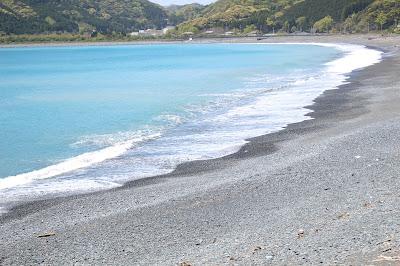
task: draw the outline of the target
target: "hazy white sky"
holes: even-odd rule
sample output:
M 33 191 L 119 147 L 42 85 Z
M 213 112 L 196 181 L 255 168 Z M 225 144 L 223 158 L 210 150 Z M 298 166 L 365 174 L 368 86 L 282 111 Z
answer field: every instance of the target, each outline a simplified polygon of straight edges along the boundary
M 151 0 L 149 1 L 154 2 L 164 6 L 167 6 L 173 4 L 180 5 L 194 3 L 194 2 L 202 4 L 208 4 L 212 2 L 214 2 L 217 0 Z

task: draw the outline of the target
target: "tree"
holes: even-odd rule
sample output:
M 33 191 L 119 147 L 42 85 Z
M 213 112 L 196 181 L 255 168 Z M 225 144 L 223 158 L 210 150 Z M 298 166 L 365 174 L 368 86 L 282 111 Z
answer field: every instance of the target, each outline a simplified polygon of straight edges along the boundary
M 384 14 L 386 13 L 380 12 L 377 17 L 375 21 L 377 23 L 380 25 L 381 33 L 383 29 L 383 25 L 386 23 L 387 19 L 387 16 Z
M 251 24 L 252 25 L 247 25 L 243 31 L 244 34 L 248 34 L 256 30 L 257 29 L 255 25 Z
M 273 34 L 275 34 L 275 29 L 276 23 L 274 19 L 269 17 L 268 17 L 266 21 L 266 25 L 271 28 L 272 28 Z
M 283 29 L 285 32 L 289 32 L 290 26 L 289 22 L 287 21 L 285 21 L 283 25 Z
M 298 29 L 301 31 L 303 31 L 303 30 L 305 26 L 307 21 L 306 17 L 302 16 L 303 17 L 298 17 L 296 20 L 296 24 Z
M 344 32 L 348 32 L 352 33 L 353 32 L 355 28 L 358 23 L 357 20 L 357 15 L 355 14 L 350 15 L 352 16 L 347 17 L 343 24 L 343 26 Z
M 184 23 L 186 24 L 181 24 L 178 28 L 179 33 L 182 34 L 192 32 L 190 33 L 196 34 L 200 31 L 199 30 L 196 26 L 194 26 L 189 23 Z
M 323 18 L 316 22 L 315 21 L 314 27 L 317 32 L 328 32 L 329 34 L 329 31 L 331 28 L 333 24 L 333 20 L 331 16 L 327 16 Z

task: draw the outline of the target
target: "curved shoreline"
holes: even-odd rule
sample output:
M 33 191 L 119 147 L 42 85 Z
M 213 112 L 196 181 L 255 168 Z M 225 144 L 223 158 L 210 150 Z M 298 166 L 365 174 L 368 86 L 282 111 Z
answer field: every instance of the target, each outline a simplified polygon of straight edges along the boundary
M 49 166 L 29 172 L 7 177 L 0 179 L 0 190 L 30 183 L 35 182 L 39 180 L 52 178 L 76 170 L 87 167 L 105 160 L 120 156 L 130 148 L 138 140 L 134 139 L 122 143 L 118 143 L 113 146 L 107 147 L 101 150 L 81 154 L 75 157 L 69 158 L 57 164 Z M 303 44 L 326 47 L 330 47 L 343 52 L 341 57 L 328 62 L 323 65 L 327 69 L 323 71 L 328 75 L 333 75 L 337 85 L 331 84 L 332 80 L 326 86 L 323 90 L 312 92 L 313 96 L 318 95 L 324 91 L 339 86 L 340 83 L 344 83 L 346 78 L 354 70 L 378 63 L 381 59 L 381 55 L 374 50 L 364 46 L 335 43 L 299 43 L 288 42 L 284 43 L 274 43 L 278 45 L 286 44 L 289 45 L 301 45 Z M 110 180 L 110 186 L 102 188 L 83 190 L 81 191 L 77 190 L 75 194 L 85 194 L 90 192 L 110 189 L 114 187 L 118 187 L 118 180 Z M 53 196 L 50 192 L 50 195 L 41 195 L 45 198 L 51 198 L 63 196 L 61 192 Z M 280 121 L 283 128 L 293 122 L 289 120 L 287 121 Z M 305 113 L 299 122 L 309 119 Z M 268 45 L 268 43 L 244 43 L 247 44 L 264 44 Z M 35 198 L 27 199 L 23 201 L 35 201 Z M 308 109 L 299 105 L 303 111 Z M 74 194 L 73 190 L 68 192 L 69 195 Z M 313 102 L 311 98 L 305 102 Z M 257 137 L 257 134 L 253 134 L 252 138 Z M 227 154 L 222 157 L 229 156 L 233 154 Z M 147 137 L 151 139 L 154 136 L 145 136 Z M 172 168 L 170 172 L 176 172 Z M 307 85 L 312 87 L 313 83 Z M 154 173 L 157 175 L 157 168 Z M 148 176 L 147 179 L 153 176 Z M 245 138 L 243 141 L 246 142 Z M 101 152 L 102 156 L 99 155 Z
M 201 172 L 214 170 L 223 166 L 226 159 L 243 158 L 250 156 L 253 153 L 248 153 L 247 147 L 251 147 L 255 148 L 252 142 L 256 141 L 257 145 L 261 145 L 257 140 L 258 140 L 270 135 L 279 134 L 294 125 L 305 122 L 310 119 L 316 119 L 313 115 L 314 111 L 313 107 L 317 99 L 324 95 L 324 92 L 332 89 L 325 89 L 323 93 L 313 100 L 314 104 L 307 106 L 303 106 L 302 108 L 310 110 L 310 112 L 304 115 L 304 120 L 297 122 L 287 124 L 285 128 L 277 131 L 262 135 L 253 137 L 245 140 L 247 143 L 241 146 L 238 151 L 216 158 L 204 160 L 187 161 L 178 165 L 168 173 L 159 175 L 155 175 L 132 180 L 126 182 L 122 185 L 103 189 L 73 193 L 68 195 L 54 195 L 46 197 L 42 199 L 34 199 L 15 203 L 5 209 L 0 209 L 0 222 L 14 216 L 13 212 L 18 212 L 17 210 L 25 209 L 25 206 L 35 205 L 37 203 L 45 203 L 47 204 L 59 199 L 67 199 L 87 195 L 96 194 L 108 191 L 123 189 L 127 187 L 140 186 L 147 184 L 153 184 L 155 180 L 171 177 L 176 177 L 180 175 L 189 175 Z M 289 44 L 287 45 L 296 44 L 321 45 L 324 46 L 324 42 L 291 42 L 291 40 L 284 42 L 262 42 L 252 43 L 242 42 L 244 40 L 240 38 L 238 43 L 236 39 L 232 39 L 233 43 L 256 44 Z M 377 51 L 381 51 L 383 56 L 381 56 L 380 60 L 384 60 L 385 52 L 382 48 L 376 47 L 361 44 L 357 44 L 361 47 L 365 45 L 365 48 Z M 258 147 L 257 150 L 267 149 L 268 153 L 278 150 L 276 149 L 274 144 L 269 144 L 268 147 Z M 333 43 L 327 42 L 326 46 L 340 50 L 341 43 Z M 354 70 L 347 74 L 346 72 L 347 80 L 350 80 L 354 73 L 361 70 Z M 340 85 L 332 90 L 340 89 L 347 86 L 346 85 Z M 52 165 L 43 169 L 32 171 L 36 172 L 53 167 Z M 326 64 L 328 64 L 344 58 L 345 56 L 342 57 Z M 31 173 L 25 173 L 15 176 L 24 176 Z M 107 42 L 101 45 L 109 45 L 109 43 Z M 210 39 L 205 42 L 209 43 Z M 154 42 L 154 44 L 158 44 L 158 42 Z M 43 44 L 44 48 L 47 45 Z M 372 65 L 377 63 L 373 62 Z M 65 160 L 68 161 L 72 158 Z M 126 43 L 122 43 L 124 46 Z
M 272 256 L 273 263 L 316 263 L 322 258 L 329 263 L 370 262 L 380 254 L 377 243 L 385 240 L 386 233 L 399 234 L 389 225 L 394 213 L 387 208 L 397 210 L 394 199 L 386 195 L 380 203 L 381 191 L 395 193 L 399 184 L 389 176 L 395 175 L 397 167 L 391 146 L 396 152 L 398 97 L 394 89 L 399 83 L 398 72 L 399 50 L 395 43 L 369 43 L 384 49 L 393 56 L 372 67 L 352 73 L 347 84 L 337 89 L 324 92 L 309 108 L 314 119 L 292 124 L 282 131 L 254 138 L 237 153 L 215 160 L 194 162 L 182 165 L 169 175 L 133 181 L 118 189 L 32 203 L 18 207 L 0 219 L 2 262 L 6 264 L 31 261 L 35 262 L 40 253 L 47 263 L 72 262 L 72 257 L 85 258 L 73 242 L 90 244 L 93 250 L 103 252 L 87 254 L 91 262 L 146 262 L 170 264 L 182 261 L 215 264 L 229 263 L 230 259 L 222 254 L 226 253 L 241 263 L 261 263 Z M 37 233 L 55 229 L 56 235 L 48 245 L 36 238 Z M 297 240 L 296 234 L 301 227 L 306 233 L 304 239 Z M 135 253 L 124 256 L 130 246 L 134 247 Z M 369 196 L 371 207 L 362 207 Z M 299 257 L 291 250 L 308 253 Z M 30 245 L 35 245 L 35 249 L 23 254 Z M 372 232 L 369 237 L 362 235 L 363 231 Z M 318 246 L 323 248 L 323 256 L 318 251 Z M 19 235 L 21 228 L 25 228 L 24 234 Z M 372 208 L 373 213 L 363 213 Z M 397 250 L 396 240 L 392 249 Z M 259 245 L 260 251 L 252 252 Z M 135 234 L 143 238 L 134 238 Z M 362 256 L 357 256 L 362 249 Z M 375 150 L 381 151 L 377 156 Z

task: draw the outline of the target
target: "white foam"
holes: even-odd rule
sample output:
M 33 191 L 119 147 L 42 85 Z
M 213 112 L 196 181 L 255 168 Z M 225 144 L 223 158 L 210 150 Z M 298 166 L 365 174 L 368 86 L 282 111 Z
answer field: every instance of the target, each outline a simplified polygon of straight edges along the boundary
M 331 47 L 341 51 L 346 52 L 344 56 L 338 59 L 331 62 L 324 64 L 330 67 L 327 70 L 328 72 L 342 74 L 347 74 L 355 70 L 361 69 L 380 62 L 381 61 L 383 52 L 373 49 L 368 48 L 364 45 L 360 45 L 343 43 L 300 43 L 293 42 L 289 43 L 255 43 L 258 45 L 311 45 L 327 47 Z
M 178 115 L 170 114 L 162 114 L 164 115 L 160 115 L 154 119 L 157 121 L 166 121 L 173 124 L 173 125 L 177 125 L 182 123 L 183 121 L 182 117 Z
M 345 56 L 339 59 L 333 61 L 326 64 L 328 67 L 328 72 L 340 74 L 347 74 L 355 70 L 361 69 L 380 62 L 382 57 L 382 52 L 377 50 L 369 49 L 365 46 L 348 44 L 314 44 L 317 45 L 331 47 L 344 51 L 346 54 Z
M 89 152 L 80 155 L 66 160 L 60 163 L 27 173 L 21 174 L 0 179 L 0 189 L 5 189 L 26 184 L 35 180 L 39 180 L 53 177 L 93 165 L 104 161 L 108 159 L 120 156 L 133 147 L 137 143 L 154 138 L 159 137 L 159 134 L 155 134 L 144 137 L 132 139 L 97 151 Z
M 101 148 L 108 147 L 121 144 L 125 142 L 133 141 L 138 142 L 145 140 L 150 136 L 157 136 L 161 135 L 162 128 L 152 127 L 154 128 L 145 128 L 140 130 L 130 131 L 120 131 L 115 133 L 107 134 L 94 134 L 83 136 L 77 141 L 69 145 L 74 148 L 79 147 L 92 147 Z

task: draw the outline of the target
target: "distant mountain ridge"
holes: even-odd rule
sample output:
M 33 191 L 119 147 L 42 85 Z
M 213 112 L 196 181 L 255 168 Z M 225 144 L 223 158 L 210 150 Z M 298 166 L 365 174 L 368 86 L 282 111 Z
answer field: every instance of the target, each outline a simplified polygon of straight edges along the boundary
M 72 33 L 85 32 L 89 32 L 94 29 L 102 33 L 123 32 L 128 32 L 145 28 L 161 28 L 166 25 L 168 16 L 166 10 L 162 7 L 146 0 L 66 0 L 62 1 L 50 0 L 0 0 L 0 31 L 5 33 L 22 34 L 30 34 L 52 32 L 67 32 Z
M 206 7 L 206 6 L 200 4 L 194 3 L 190 4 L 182 5 L 171 5 L 166 7 L 167 12 L 169 16 L 169 23 L 173 25 L 177 25 L 181 23 L 186 21 L 191 20 L 199 16 L 201 13 Z

